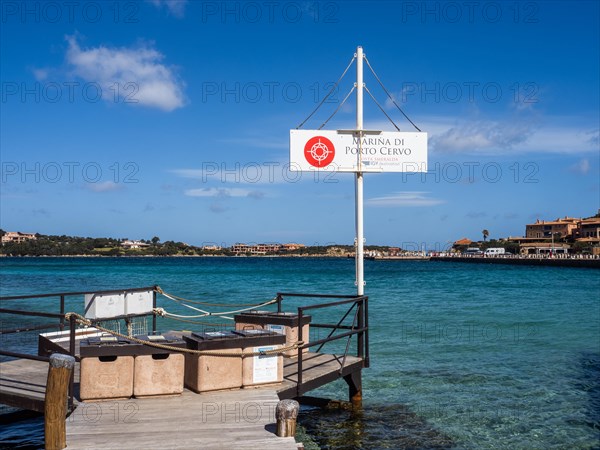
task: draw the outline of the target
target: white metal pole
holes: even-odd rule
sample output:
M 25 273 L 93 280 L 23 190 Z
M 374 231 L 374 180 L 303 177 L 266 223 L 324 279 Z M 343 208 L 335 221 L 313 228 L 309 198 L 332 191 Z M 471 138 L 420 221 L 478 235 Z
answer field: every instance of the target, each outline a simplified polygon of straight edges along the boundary
M 363 133 L 362 134 L 363 126 L 363 50 L 361 46 L 358 46 L 356 55 L 357 67 L 357 88 L 356 103 L 356 127 L 359 141 L 358 150 L 358 170 L 356 173 L 356 273 L 357 295 L 364 295 L 364 241 L 363 218 L 363 182 L 361 144 Z

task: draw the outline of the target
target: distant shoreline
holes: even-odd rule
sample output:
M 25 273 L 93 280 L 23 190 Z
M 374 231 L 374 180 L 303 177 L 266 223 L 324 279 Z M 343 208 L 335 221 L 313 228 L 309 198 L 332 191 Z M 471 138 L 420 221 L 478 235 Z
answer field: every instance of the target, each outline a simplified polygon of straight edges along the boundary
M 524 265 L 531 266 L 562 267 L 585 268 L 600 268 L 600 259 L 596 258 L 529 258 L 525 257 L 521 258 L 517 257 L 471 257 L 473 256 L 465 257 L 455 256 L 451 257 L 447 256 L 433 256 L 430 261 L 467 263 L 484 264 Z
M 299 255 L 218 255 L 88 255 L 84 254 L 78 255 L 10 255 L 0 254 L 0 258 L 231 258 L 235 259 L 236 258 L 333 258 L 348 259 L 348 255 L 333 255 L 319 254 L 311 255 L 307 254 Z M 409 258 L 401 258 L 404 259 L 411 259 Z
M 600 268 L 600 258 L 538 258 L 516 257 L 501 257 L 425 256 L 420 257 L 412 256 L 405 257 L 378 257 L 365 259 L 376 261 L 420 261 L 469 263 L 474 264 L 500 264 L 509 265 L 559 267 L 588 268 Z M 243 255 L 234 256 L 222 255 L 121 255 L 41 255 L 37 256 L 33 255 L 18 256 L 12 255 L 0 255 L 0 258 L 25 258 L 29 259 L 52 258 L 146 258 L 224 258 L 228 259 L 263 258 L 327 258 L 355 260 L 347 255 L 306 255 L 253 255 L 249 256 Z

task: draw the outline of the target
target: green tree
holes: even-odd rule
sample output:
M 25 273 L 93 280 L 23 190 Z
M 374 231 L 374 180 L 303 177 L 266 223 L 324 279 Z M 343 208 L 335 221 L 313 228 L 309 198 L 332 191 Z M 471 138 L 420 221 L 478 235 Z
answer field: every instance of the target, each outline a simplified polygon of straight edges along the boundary
M 482 232 L 484 242 L 486 241 L 488 236 L 489 236 L 489 231 L 486 229 L 485 228 Z
M 153 245 L 157 245 L 160 241 L 160 238 L 158 236 L 154 236 L 151 240 L 151 241 Z

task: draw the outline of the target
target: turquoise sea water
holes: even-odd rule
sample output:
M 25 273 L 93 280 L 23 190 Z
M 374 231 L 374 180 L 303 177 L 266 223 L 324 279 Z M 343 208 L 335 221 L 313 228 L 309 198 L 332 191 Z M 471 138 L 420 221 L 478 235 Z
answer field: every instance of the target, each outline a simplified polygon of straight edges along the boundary
M 600 449 L 600 278 L 597 270 L 411 261 L 366 261 L 365 268 L 369 304 L 371 367 L 363 372 L 363 412 L 357 413 L 341 410 L 304 409 L 299 420 L 307 436 L 320 447 L 330 449 L 389 448 Z M 270 299 L 277 291 L 354 294 L 354 262 L 346 259 L 256 258 L 3 258 L 0 262 L 0 293 L 6 295 L 137 287 L 158 284 L 167 292 L 194 299 L 225 303 L 247 303 Z M 43 423 L 38 419 L 7 426 L 0 431 L 0 446 L 22 447 L 43 445 Z M 338 381 L 311 394 L 346 399 L 346 385 Z M 4 336 L 1 341 L 3 349 L 17 345 L 35 347 L 38 341 Z M 68 309 L 82 308 L 78 304 L 68 304 Z M 4 329 L 11 325 L 2 317 Z M 164 328 L 182 327 L 168 323 Z M 167 302 L 167 309 L 178 307 Z

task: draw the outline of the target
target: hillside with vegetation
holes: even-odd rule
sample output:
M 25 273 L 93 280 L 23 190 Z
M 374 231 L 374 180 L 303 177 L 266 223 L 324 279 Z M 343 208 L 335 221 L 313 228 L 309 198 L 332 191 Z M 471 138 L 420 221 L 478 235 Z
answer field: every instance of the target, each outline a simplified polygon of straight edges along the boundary
M 150 240 L 141 240 L 147 247 L 126 249 L 122 246 L 123 240 L 112 238 L 101 238 L 48 235 L 36 234 L 36 238 L 19 243 L 12 242 L 4 243 L 0 249 L 1 254 L 8 256 L 159 256 L 194 255 L 209 254 L 210 252 L 198 247 L 191 246 L 181 242 L 168 241 L 161 243 L 157 237 Z
M 3 243 L 0 249 L 0 255 L 5 256 L 141 256 L 236 256 L 229 247 L 219 248 L 207 248 L 190 245 L 182 242 L 170 241 L 161 242 L 156 236 L 151 239 L 136 241 L 144 245 L 140 248 L 127 248 L 123 245 L 128 239 L 82 237 L 35 234 L 36 239 L 30 239 L 20 243 L 12 242 Z M 337 256 L 344 257 L 354 252 L 354 247 L 345 245 L 329 245 L 327 246 L 309 246 L 300 248 L 296 250 L 267 253 L 266 256 Z M 386 249 L 389 247 L 372 247 L 373 250 Z M 4 231 L 0 229 L 0 236 L 5 235 Z M 253 256 L 248 253 L 241 256 Z

